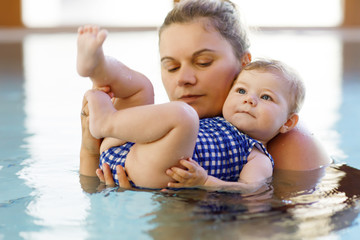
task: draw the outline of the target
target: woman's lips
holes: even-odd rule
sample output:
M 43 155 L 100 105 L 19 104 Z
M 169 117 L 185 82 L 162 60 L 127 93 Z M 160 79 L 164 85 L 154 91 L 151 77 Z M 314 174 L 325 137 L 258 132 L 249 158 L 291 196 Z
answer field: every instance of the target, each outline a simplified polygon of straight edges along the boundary
M 186 103 L 191 103 L 197 100 L 204 95 L 185 95 L 181 97 L 178 99 Z

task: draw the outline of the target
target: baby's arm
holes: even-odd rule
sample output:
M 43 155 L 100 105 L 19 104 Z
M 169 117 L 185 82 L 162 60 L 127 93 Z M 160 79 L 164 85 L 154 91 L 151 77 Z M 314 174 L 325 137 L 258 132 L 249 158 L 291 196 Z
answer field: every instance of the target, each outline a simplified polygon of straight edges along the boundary
M 165 172 L 172 178 L 178 182 L 174 183 L 169 183 L 168 187 L 180 188 L 181 187 L 203 187 L 210 190 L 241 191 L 239 192 L 253 192 L 263 185 L 266 179 L 272 176 L 272 165 L 268 157 L 257 149 L 254 147 L 248 158 L 248 162 L 241 171 L 238 182 L 227 182 L 212 176 L 208 176 L 207 172 L 195 161 L 191 159 L 187 160 L 181 160 L 180 163 L 185 169 L 177 167 L 173 167 Z
M 255 147 L 254 147 L 248 157 L 248 161 L 243 168 L 240 174 L 239 181 L 242 181 L 250 183 L 253 182 L 259 182 L 263 181 L 272 176 L 273 170 L 271 162 L 268 156 L 265 155 L 265 154 Z

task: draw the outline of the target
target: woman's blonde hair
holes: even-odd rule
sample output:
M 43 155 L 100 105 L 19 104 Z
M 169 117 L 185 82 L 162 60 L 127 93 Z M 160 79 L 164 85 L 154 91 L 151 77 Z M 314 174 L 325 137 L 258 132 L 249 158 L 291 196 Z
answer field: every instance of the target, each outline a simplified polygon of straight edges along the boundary
M 247 28 L 240 19 L 240 15 L 235 5 L 230 0 L 184 0 L 175 4 L 174 8 L 169 12 L 159 30 L 159 39 L 164 29 L 172 24 L 179 23 L 188 23 L 203 18 L 207 20 L 215 30 L 219 32 L 223 38 L 229 42 L 233 49 L 235 56 L 240 60 L 249 49 L 250 45 L 248 37 Z

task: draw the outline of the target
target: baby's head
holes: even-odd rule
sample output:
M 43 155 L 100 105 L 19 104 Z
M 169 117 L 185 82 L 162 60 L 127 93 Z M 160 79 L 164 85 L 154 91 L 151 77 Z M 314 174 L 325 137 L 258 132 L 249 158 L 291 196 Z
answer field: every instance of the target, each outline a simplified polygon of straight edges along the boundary
M 271 59 L 262 59 L 260 60 L 254 61 L 245 66 L 241 71 L 249 71 L 254 70 L 266 72 L 271 72 L 279 77 L 284 80 L 284 84 L 287 84 L 289 88 L 288 96 L 289 98 L 289 115 L 293 113 L 299 113 L 303 104 L 305 96 L 305 87 L 302 79 L 298 73 L 292 68 L 286 64 L 280 61 Z
M 223 111 L 223 116 L 240 130 L 248 134 L 248 135 L 265 143 L 275 136 L 279 133 L 284 133 L 294 128 L 298 121 L 298 114 L 304 101 L 305 93 L 305 87 L 299 75 L 291 68 L 285 64 L 279 61 L 266 59 L 268 60 L 258 60 L 250 63 L 242 69 L 234 83 L 224 104 Z

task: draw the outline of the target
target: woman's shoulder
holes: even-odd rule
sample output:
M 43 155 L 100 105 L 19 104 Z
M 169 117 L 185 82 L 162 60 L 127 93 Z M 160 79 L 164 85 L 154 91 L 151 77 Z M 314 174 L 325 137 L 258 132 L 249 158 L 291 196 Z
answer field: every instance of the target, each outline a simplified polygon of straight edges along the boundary
M 303 125 L 298 125 L 297 127 L 288 132 L 284 134 L 280 134 L 274 138 L 269 142 L 267 147 L 269 152 L 273 156 L 275 163 L 275 168 L 281 169 L 302 171 L 315 169 L 327 165 L 332 161 L 324 149 L 320 141 Z

